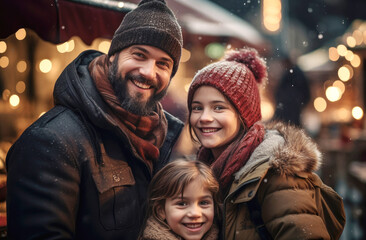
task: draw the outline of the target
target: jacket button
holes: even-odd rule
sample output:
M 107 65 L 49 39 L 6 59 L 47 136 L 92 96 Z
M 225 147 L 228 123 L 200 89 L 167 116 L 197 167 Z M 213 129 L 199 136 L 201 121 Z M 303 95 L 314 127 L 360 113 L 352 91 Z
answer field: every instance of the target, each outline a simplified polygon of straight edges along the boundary
M 113 174 L 112 176 L 114 181 L 117 182 L 121 181 L 120 180 L 120 177 L 117 175 Z
M 251 197 L 253 195 L 253 191 L 252 190 L 248 193 L 248 197 Z

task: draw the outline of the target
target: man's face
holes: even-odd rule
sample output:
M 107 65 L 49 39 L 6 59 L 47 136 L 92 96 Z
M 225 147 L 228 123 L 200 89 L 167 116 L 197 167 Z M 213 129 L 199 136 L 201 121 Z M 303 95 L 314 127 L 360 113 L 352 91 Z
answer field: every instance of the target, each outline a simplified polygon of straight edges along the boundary
M 153 111 L 156 104 L 166 94 L 172 72 L 174 62 L 170 56 L 165 52 L 155 47 L 144 45 L 133 45 L 110 57 L 111 65 L 108 76 L 116 95 L 120 101 L 122 107 L 126 110 L 138 115 L 149 115 Z

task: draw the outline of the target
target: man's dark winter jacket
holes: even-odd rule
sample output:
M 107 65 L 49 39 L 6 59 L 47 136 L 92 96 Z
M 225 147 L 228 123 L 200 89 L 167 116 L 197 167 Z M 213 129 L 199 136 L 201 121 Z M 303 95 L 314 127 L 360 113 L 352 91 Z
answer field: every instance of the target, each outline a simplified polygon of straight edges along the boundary
M 8 181 L 7 185 L 8 193 L 7 198 L 8 232 L 9 239 L 119 239 L 136 239 L 143 219 L 148 184 L 152 177 L 142 160 L 132 152 L 127 138 L 107 113 L 107 106 L 97 91 L 88 71 L 89 62 L 102 53 L 94 51 L 85 51 L 67 67 L 56 82 L 54 93 L 55 107 L 45 114 L 28 128 L 10 149 L 7 158 Z M 161 168 L 168 160 L 171 150 L 181 131 L 183 124 L 177 119 L 167 113 L 168 131 L 165 143 L 160 150 L 160 159 L 154 166 L 155 171 Z

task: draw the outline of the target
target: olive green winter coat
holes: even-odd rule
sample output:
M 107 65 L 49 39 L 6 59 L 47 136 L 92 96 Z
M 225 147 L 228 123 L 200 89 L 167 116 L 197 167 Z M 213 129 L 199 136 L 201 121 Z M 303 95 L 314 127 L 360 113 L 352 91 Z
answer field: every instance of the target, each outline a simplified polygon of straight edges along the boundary
M 298 239 L 331 239 L 327 231 L 335 231 L 331 229 L 328 230 L 317 209 L 315 201 L 315 192 L 314 185 L 323 184 L 314 171 L 318 169 L 321 163 L 321 155 L 315 143 L 301 131 L 296 128 L 278 123 L 274 123 L 266 126 L 266 132 L 264 140 L 255 150 L 243 168 L 237 172 L 229 193 L 224 202 L 224 217 L 225 239 L 230 240 L 238 239 L 243 240 L 248 239 L 253 240 L 260 239 L 250 218 L 246 203 L 256 195 L 262 210 L 262 218 L 271 236 L 275 239 L 293 240 Z M 344 209 L 339 209 L 342 219 L 338 220 L 344 225 Z M 335 234 L 340 236 L 342 232 Z

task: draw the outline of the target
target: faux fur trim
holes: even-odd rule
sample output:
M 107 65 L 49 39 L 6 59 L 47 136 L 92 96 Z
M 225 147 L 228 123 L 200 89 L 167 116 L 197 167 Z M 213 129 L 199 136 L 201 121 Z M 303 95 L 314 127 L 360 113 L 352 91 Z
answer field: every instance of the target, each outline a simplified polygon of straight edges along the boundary
M 181 240 L 184 239 L 174 233 L 169 229 L 168 225 L 164 224 L 164 225 L 153 218 L 151 216 L 147 221 L 146 227 L 143 233 L 143 236 L 138 240 L 160 240 L 164 239 L 175 240 Z M 211 228 L 205 235 L 202 239 L 205 240 L 217 240 L 219 235 L 219 230 L 216 224 L 213 224 Z
M 264 124 L 266 131 L 264 139 L 260 145 L 255 149 L 247 162 L 235 175 L 235 179 L 239 179 L 243 177 L 258 166 L 268 161 L 270 166 L 281 174 L 292 175 L 302 173 L 308 173 L 318 170 L 322 162 L 322 155 L 318 149 L 317 144 L 300 128 L 280 122 L 272 122 Z
M 284 144 L 278 145 L 269 160 L 271 167 L 279 171 L 283 174 L 292 175 L 296 173 L 303 172 L 312 172 L 318 169 L 322 162 L 322 155 L 318 148 L 316 143 L 301 129 L 291 125 L 286 124 L 279 122 L 272 122 L 265 125 L 265 128 L 268 129 L 277 130 L 284 139 Z
M 178 240 L 182 240 L 182 238 L 170 231 L 169 226 L 164 224 L 164 225 L 153 218 L 151 216 L 147 221 L 146 226 L 144 230 L 142 240 L 152 240 L 165 239 Z

